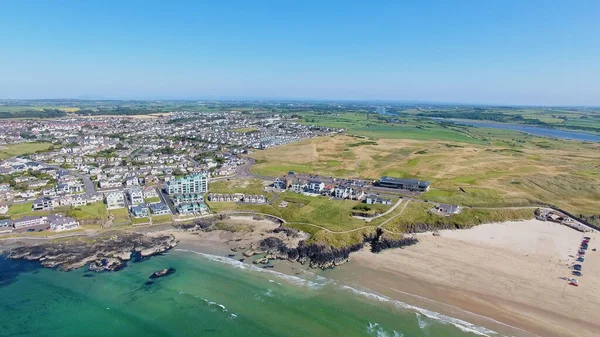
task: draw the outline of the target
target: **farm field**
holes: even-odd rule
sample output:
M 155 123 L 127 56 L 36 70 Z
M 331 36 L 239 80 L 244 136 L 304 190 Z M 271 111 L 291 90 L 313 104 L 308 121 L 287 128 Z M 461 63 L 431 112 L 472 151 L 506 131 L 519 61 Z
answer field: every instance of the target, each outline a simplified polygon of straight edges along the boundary
M 50 148 L 53 145 L 50 143 L 41 142 L 37 143 L 20 143 L 12 144 L 4 146 L 0 146 L 0 160 L 5 159 L 16 156 L 33 153 L 37 151 L 44 151 Z

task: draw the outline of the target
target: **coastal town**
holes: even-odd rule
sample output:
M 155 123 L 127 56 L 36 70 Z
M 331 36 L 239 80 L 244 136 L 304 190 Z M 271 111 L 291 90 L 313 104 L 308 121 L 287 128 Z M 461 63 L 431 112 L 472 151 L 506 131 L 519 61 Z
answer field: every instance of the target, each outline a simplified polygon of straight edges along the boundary
M 204 202 L 210 180 L 233 176 L 249 164 L 243 154 L 314 137 L 333 135 L 344 130 L 300 124 L 294 119 L 275 114 L 258 118 L 251 115 L 233 112 L 201 114 L 184 112 L 174 112 L 169 114 L 147 118 L 108 117 L 41 120 L 9 120 L 0 122 L 0 148 L 48 145 L 22 155 L 5 159 L 0 162 L 0 215 L 7 218 L 0 220 L 0 233 L 12 233 L 73 230 L 85 224 L 93 223 L 108 227 L 130 223 L 170 222 L 174 216 L 178 219 L 188 219 L 211 212 Z M 265 203 L 265 196 L 247 196 L 239 199 L 245 202 Z M 99 210 L 108 210 L 108 216 L 102 218 Z

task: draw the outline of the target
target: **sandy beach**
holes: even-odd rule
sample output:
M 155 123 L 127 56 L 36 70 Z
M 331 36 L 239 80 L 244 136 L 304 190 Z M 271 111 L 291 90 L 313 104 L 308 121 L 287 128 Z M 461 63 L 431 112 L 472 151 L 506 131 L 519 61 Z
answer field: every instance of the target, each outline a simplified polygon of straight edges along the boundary
M 600 238 L 597 233 L 585 234 L 592 237 L 590 248 L 583 264 L 583 277 L 579 278 L 579 288 L 568 285 L 559 277 L 570 276 L 569 266 L 573 261 L 584 234 L 559 224 L 531 220 L 527 221 L 480 225 L 472 229 L 457 231 L 442 231 L 438 237 L 430 233 L 417 235 L 420 243 L 403 249 L 388 250 L 376 255 L 365 250 L 352 256 L 352 261 L 342 268 L 356 271 L 340 278 L 378 291 L 392 297 L 407 293 L 424 297 L 522 329 L 540 336 L 597 336 L 600 329 L 600 252 L 591 252 Z
M 401 249 L 391 249 L 375 255 L 367 249 L 351 255 L 351 262 L 331 270 L 323 271 L 322 275 L 340 282 L 368 289 L 398 300 L 491 328 L 503 334 L 522 336 L 562 337 L 567 336 L 597 336 L 600 329 L 600 252 L 591 251 L 600 241 L 600 235 L 593 233 L 585 234 L 555 223 L 530 220 L 526 221 L 486 224 L 465 230 L 441 231 L 439 236 L 426 233 L 416 235 L 420 242 L 416 245 Z M 254 242 L 269 236 L 276 236 L 286 239 L 283 233 L 270 233 L 279 225 L 267 220 L 257 220 L 250 217 L 235 217 L 224 221 L 230 225 L 246 226 L 246 230 L 235 232 L 219 230 L 195 233 L 167 230 L 180 240 L 180 248 L 196 250 L 221 255 L 235 254 L 236 258 Z M 590 248 L 583 264 L 583 277 L 579 277 L 579 287 L 571 286 L 559 278 L 570 276 L 570 266 L 584 236 L 591 236 Z M 290 270 L 290 265 L 302 269 L 308 268 L 295 263 L 281 262 L 275 268 L 285 273 Z M 246 262 L 251 263 L 255 258 L 248 258 Z

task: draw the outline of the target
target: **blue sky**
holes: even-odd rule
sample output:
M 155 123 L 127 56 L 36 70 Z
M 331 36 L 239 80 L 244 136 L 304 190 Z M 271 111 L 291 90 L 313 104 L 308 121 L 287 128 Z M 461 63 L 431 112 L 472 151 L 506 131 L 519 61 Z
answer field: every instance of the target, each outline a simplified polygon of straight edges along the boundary
M 402 1 L 118 1 L 48 1 L 6 0 L 0 2 L 0 98 L 75 98 L 85 96 L 125 99 L 267 98 L 416 100 L 473 103 L 551 105 L 600 105 L 600 1 L 415 1 L 409 4 Z

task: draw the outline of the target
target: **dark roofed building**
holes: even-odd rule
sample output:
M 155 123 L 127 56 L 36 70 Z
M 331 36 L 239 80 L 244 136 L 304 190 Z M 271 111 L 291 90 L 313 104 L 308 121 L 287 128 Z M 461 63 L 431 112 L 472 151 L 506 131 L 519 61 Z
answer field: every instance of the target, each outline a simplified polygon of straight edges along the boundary
M 422 180 L 410 179 L 390 177 L 388 176 L 382 176 L 377 183 L 378 186 L 385 187 L 403 189 L 414 191 L 424 192 L 428 191 L 430 186 L 430 182 Z

